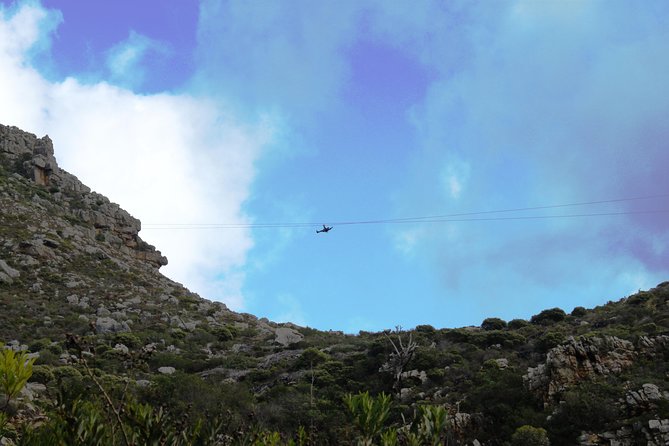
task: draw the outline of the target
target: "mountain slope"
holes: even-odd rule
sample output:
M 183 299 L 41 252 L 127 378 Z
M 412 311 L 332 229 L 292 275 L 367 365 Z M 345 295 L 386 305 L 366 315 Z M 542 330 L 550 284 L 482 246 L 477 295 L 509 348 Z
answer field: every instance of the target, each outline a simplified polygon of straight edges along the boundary
M 308 425 L 310 444 L 351 444 L 356 435 L 342 402 L 344 394 L 365 391 L 395 395 L 387 425 L 400 427 L 421 404 L 441 405 L 449 410 L 449 444 L 505 444 L 523 424 L 544 428 L 554 444 L 631 444 L 650 441 L 660 445 L 669 440 L 669 283 L 591 310 L 577 308 L 569 316 L 559 309 L 545 310 L 528 321 L 488 318 L 478 327 L 439 330 L 426 324 L 409 331 L 347 335 L 274 322 L 227 310 L 224 304 L 205 300 L 162 275 L 158 269 L 168 260 L 139 237 L 141 222 L 58 167 L 50 140 L 0 124 L 0 339 L 16 350 L 28 350 L 37 360 L 32 382 L 11 412 L 14 426 L 43 415 L 54 418 L 54 400 L 96 399 L 92 377 L 99 377 L 115 396 L 123 388 L 139 401 L 166 408 L 171 414 L 188 414 L 191 420 L 218 413 L 227 419 L 221 431 L 231 441 L 257 429 L 278 430 L 286 437 Z

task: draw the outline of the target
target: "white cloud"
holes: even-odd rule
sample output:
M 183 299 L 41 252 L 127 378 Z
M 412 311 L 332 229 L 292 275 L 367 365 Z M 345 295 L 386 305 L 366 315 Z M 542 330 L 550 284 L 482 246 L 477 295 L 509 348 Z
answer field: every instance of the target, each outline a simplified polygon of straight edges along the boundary
M 60 82 L 49 82 L 29 65 L 28 54 L 34 44 L 42 37 L 38 29 L 47 16 L 44 10 L 33 6 L 21 6 L 13 17 L 0 17 L 0 121 L 40 135 L 48 133 L 53 139 L 57 158 L 62 167 L 78 176 L 84 183 L 118 203 L 145 223 L 244 223 L 248 221 L 241 208 L 248 195 L 255 174 L 254 165 L 262 147 L 271 138 L 272 126 L 268 120 L 247 124 L 239 122 L 229 113 L 209 101 L 183 94 L 137 95 L 128 90 L 105 83 L 83 84 L 73 77 Z M 253 243 L 248 229 L 224 230 L 142 230 L 142 237 L 159 248 L 171 262 L 162 272 L 208 298 L 222 300 L 238 310 L 243 307 L 242 289 L 244 278 L 241 268 Z
M 460 161 L 452 161 L 446 166 L 442 174 L 442 181 L 446 190 L 452 199 L 457 200 L 462 193 L 470 174 L 470 166 L 468 163 Z
M 120 42 L 108 50 L 106 64 L 111 76 L 110 80 L 116 84 L 128 87 L 134 87 L 142 84 L 146 76 L 146 70 L 142 65 L 143 59 L 150 53 L 156 53 L 159 55 L 167 55 L 169 51 L 166 46 L 157 41 L 135 32 L 131 31 L 128 37 L 125 41 Z

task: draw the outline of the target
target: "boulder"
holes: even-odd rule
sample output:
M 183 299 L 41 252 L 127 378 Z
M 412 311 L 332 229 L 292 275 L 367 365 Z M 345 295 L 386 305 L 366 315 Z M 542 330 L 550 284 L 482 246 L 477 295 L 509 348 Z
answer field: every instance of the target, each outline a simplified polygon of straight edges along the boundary
M 288 327 L 280 327 L 275 329 L 275 342 L 285 347 L 295 343 L 299 342 L 303 339 L 303 335 L 292 328 Z
M 97 317 L 95 324 L 96 332 L 99 334 L 112 333 L 127 332 L 131 330 L 126 322 L 119 322 L 114 319 L 110 317 Z

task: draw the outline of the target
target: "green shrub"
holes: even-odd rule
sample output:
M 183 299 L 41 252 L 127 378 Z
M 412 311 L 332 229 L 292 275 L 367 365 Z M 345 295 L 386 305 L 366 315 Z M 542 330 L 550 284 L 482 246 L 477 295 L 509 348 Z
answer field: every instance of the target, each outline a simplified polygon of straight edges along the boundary
M 82 376 L 81 372 L 77 369 L 71 366 L 64 366 L 60 367 L 52 368 L 53 375 L 57 380 L 68 379 L 72 379 L 81 380 Z
M 492 317 L 494 318 L 485 318 L 481 324 L 481 328 L 486 331 L 495 330 L 501 330 L 507 327 L 507 322 L 499 318 Z
M 49 339 L 43 338 L 41 339 L 36 340 L 29 344 L 29 351 L 35 353 L 35 352 L 39 352 L 47 348 L 51 345 L 51 341 Z
M 327 354 L 318 349 L 312 347 L 306 349 L 299 357 L 296 362 L 296 367 L 303 368 L 314 367 L 327 361 L 328 361 L 329 357 Z
M 646 292 L 640 292 L 638 293 L 627 298 L 626 304 L 636 306 L 642 305 L 650 300 L 652 296 L 650 293 Z
M 562 333 L 553 331 L 548 331 L 541 336 L 537 342 L 537 349 L 542 353 L 544 353 L 560 344 L 564 341 L 565 337 Z
M 429 334 L 433 334 L 437 331 L 435 329 L 432 325 L 428 325 L 426 324 L 424 325 L 419 325 L 415 327 L 415 331 L 421 333 Z
M 376 397 L 371 397 L 368 392 L 361 393 L 356 395 L 348 394 L 344 397 L 345 404 L 353 420 L 354 424 L 361 434 L 361 444 L 372 444 L 381 433 L 390 411 L 391 400 L 390 396 L 382 393 Z
M 561 309 L 556 307 L 551 309 L 544 310 L 537 315 L 533 315 L 530 321 L 532 324 L 545 325 L 550 325 L 557 322 L 563 321 L 566 317 L 566 313 Z
M 529 425 L 525 425 L 518 428 L 513 435 L 511 439 L 511 446 L 549 446 L 550 442 L 546 430 L 542 428 L 537 428 Z
M 587 310 L 583 307 L 581 306 L 577 306 L 572 310 L 571 315 L 575 317 L 582 317 L 586 315 L 587 314 Z
M 33 365 L 35 358 L 28 358 L 27 352 L 16 352 L 11 349 L 4 347 L 4 344 L 0 343 L 0 390 L 5 397 L 4 408 L 8 407 L 11 399 L 15 398 L 21 391 L 31 376 L 33 371 Z
M 134 334 L 126 332 L 121 333 L 117 333 L 113 339 L 114 344 L 122 344 L 132 349 L 141 346 L 142 342 L 138 336 Z
M 509 321 L 507 325 L 509 326 L 507 327 L 514 330 L 522 328 L 529 325 L 529 322 L 523 319 L 514 319 L 510 321 Z
M 33 365 L 33 371 L 32 376 L 30 379 L 31 382 L 35 382 L 39 383 L 46 384 L 55 379 L 55 375 L 52 371 L 52 367 L 44 365 Z

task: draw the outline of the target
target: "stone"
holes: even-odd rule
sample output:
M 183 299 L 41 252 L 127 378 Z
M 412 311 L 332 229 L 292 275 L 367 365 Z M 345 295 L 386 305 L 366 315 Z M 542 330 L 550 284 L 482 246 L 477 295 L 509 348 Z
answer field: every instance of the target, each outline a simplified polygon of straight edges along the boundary
M 499 369 L 505 369 L 507 368 L 509 364 L 508 359 L 504 358 L 499 358 L 494 360 L 496 363 Z
M 98 317 L 95 323 L 96 332 L 99 334 L 112 333 L 126 332 L 130 331 L 128 324 L 124 322 L 119 322 L 112 318 L 108 317 Z
M 0 259 L 0 272 L 4 273 L 4 275 L 5 275 L 11 279 L 15 279 L 20 277 L 20 272 L 17 270 L 9 266 L 4 260 Z
M 129 348 L 125 345 L 121 343 L 117 343 L 114 347 L 113 349 L 116 351 L 118 351 L 124 354 L 128 354 L 129 352 Z
M 529 368 L 527 374 L 523 376 L 525 384 L 529 390 L 541 395 L 545 404 L 557 401 L 559 396 L 563 391 L 577 383 L 593 377 L 619 373 L 633 364 L 639 354 L 631 342 L 612 336 L 602 337 L 571 337 L 564 343 L 550 350 L 547 354 L 545 363 L 533 368 Z
M 657 385 L 647 383 L 642 385 L 643 392 L 648 400 L 654 401 L 663 399 L 663 396 L 659 389 Z
M 660 426 L 661 428 L 661 424 L 660 420 L 654 420 L 654 419 L 648 421 L 648 427 L 653 430 L 659 430 Z
M 111 313 L 108 309 L 103 306 L 99 306 L 96 312 L 97 316 L 104 317 L 110 316 L 111 314 Z
M 169 366 L 164 366 L 159 368 L 158 367 L 158 372 L 162 374 L 169 375 L 173 374 L 177 370 L 173 367 Z
M 280 327 L 275 330 L 275 342 L 285 347 L 295 343 L 299 342 L 303 339 L 303 335 L 292 328 L 286 327 Z

